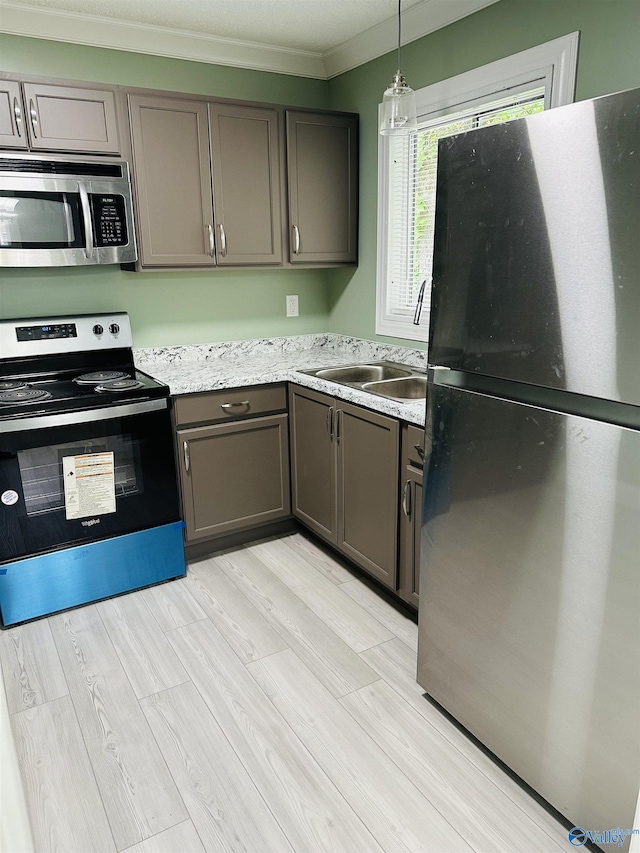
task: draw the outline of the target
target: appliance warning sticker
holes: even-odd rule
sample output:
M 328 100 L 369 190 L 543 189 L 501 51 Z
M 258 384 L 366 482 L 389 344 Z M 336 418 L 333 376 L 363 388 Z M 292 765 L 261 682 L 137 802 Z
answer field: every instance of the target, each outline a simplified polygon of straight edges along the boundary
M 115 469 L 113 452 L 100 452 L 67 457 L 63 457 L 64 488 L 66 519 L 71 520 L 116 512 L 115 487 Z

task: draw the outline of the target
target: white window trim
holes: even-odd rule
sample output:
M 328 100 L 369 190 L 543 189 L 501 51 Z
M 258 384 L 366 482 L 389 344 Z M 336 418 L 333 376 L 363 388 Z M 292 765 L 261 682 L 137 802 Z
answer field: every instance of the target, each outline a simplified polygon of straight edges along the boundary
M 434 118 L 456 110 L 460 104 L 471 104 L 474 100 L 483 101 L 515 86 L 546 83 L 545 109 L 572 103 L 574 99 L 578 51 L 579 31 L 570 34 L 421 89 L 415 93 L 419 121 L 427 117 Z M 389 136 L 378 135 L 378 208 L 377 241 L 376 318 L 375 334 L 418 341 L 428 341 L 428 325 L 414 326 L 409 317 L 399 320 L 388 315 L 386 309 L 387 263 L 389 191 Z

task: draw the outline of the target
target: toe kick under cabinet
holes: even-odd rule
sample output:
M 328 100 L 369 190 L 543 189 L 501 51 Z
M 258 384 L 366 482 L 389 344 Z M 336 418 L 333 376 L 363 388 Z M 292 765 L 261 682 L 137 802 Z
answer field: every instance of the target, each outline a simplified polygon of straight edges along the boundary
M 191 394 L 177 397 L 175 404 L 179 466 L 187 544 L 193 543 L 277 521 L 290 515 L 288 424 L 286 389 L 283 384 Z

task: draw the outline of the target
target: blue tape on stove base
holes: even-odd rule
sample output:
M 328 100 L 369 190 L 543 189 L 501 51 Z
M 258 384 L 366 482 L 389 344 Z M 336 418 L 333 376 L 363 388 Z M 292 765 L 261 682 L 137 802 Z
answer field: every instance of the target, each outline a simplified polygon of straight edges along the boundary
M 4 627 L 124 592 L 185 575 L 186 571 L 182 531 L 185 524 L 181 521 L 145 530 L 42 555 L 19 560 L 2 567 L 7 572 L 0 577 L 0 615 Z

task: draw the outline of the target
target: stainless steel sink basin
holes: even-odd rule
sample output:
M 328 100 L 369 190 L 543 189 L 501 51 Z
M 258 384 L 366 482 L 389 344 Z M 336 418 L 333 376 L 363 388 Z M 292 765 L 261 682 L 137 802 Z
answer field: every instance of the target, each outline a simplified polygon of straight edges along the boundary
M 358 384 L 411 376 L 411 370 L 401 368 L 388 364 L 381 363 L 379 364 L 362 364 L 322 369 L 312 372 L 319 378 L 342 383 L 351 383 Z
M 403 401 L 425 399 L 427 377 L 415 369 L 405 365 L 386 361 L 381 361 L 299 371 L 326 380 L 342 384 L 388 398 Z
M 424 399 L 426 393 L 427 381 L 427 376 L 421 376 L 411 375 L 406 377 L 384 381 L 377 381 L 366 383 L 362 386 L 363 390 L 394 399 L 409 400 Z

